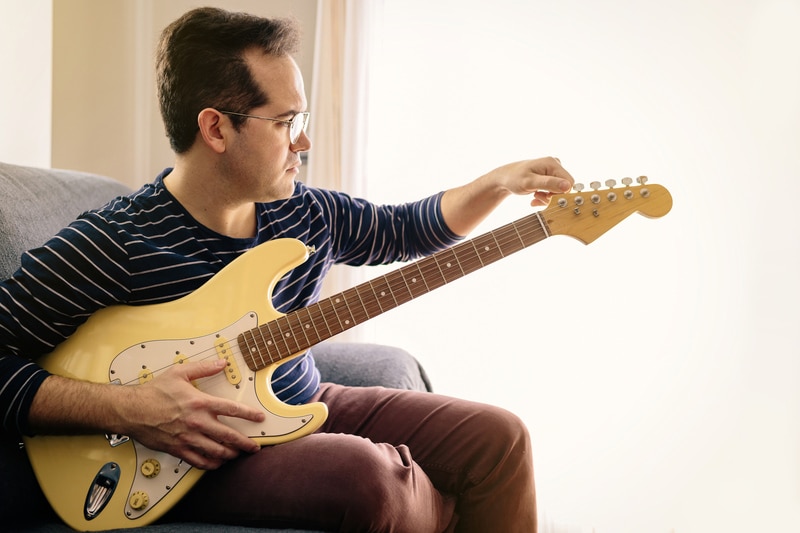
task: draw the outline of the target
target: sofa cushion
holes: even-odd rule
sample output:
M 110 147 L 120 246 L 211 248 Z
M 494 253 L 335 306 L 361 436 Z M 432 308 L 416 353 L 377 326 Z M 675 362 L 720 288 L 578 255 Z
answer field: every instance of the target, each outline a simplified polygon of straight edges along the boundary
M 19 267 L 21 254 L 28 249 L 41 245 L 84 211 L 102 206 L 115 197 L 132 191 L 123 184 L 106 177 L 75 171 L 44 169 L 0 163 L 0 278 L 7 279 Z

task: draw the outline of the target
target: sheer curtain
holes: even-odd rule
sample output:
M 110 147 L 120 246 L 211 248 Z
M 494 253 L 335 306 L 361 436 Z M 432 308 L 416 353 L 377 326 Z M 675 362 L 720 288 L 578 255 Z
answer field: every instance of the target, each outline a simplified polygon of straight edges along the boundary
M 317 18 L 313 75 L 310 100 L 312 116 L 309 127 L 313 148 L 309 155 L 307 180 L 310 185 L 343 191 L 354 196 L 364 196 L 366 185 L 367 120 L 371 54 L 374 50 L 374 38 L 380 25 L 383 0 L 319 0 Z M 336 265 L 326 279 L 325 294 L 336 293 L 351 287 L 364 279 L 357 269 Z M 356 329 L 340 334 L 339 339 L 358 340 L 361 335 Z

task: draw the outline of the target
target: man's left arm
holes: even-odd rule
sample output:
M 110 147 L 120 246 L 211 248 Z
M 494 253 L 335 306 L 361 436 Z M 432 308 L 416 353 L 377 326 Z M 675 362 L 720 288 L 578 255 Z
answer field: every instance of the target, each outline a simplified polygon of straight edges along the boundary
M 445 191 L 441 199 L 441 209 L 443 218 L 451 231 L 457 235 L 466 236 L 498 206 L 504 199 L 513 194 L 520 195 L 533 194 L 532 206 L 547 205 L 552 194 L 566 192 L 570 190 L 574 182 L 573 178 L 561 165 L 558 159 L 550 157 L 507 164 L 488 173 L 465 185 Z

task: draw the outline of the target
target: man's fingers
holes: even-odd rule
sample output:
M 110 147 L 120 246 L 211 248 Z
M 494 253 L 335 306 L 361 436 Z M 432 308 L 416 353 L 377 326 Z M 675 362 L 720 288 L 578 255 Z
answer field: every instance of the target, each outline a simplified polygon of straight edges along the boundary
M 209 360 L 203 360 L 182 365 L 186 378 L 191 381 L 197 379 L 214 375 L 224 369 L 227 363 L 222 359 L 213 359 Z

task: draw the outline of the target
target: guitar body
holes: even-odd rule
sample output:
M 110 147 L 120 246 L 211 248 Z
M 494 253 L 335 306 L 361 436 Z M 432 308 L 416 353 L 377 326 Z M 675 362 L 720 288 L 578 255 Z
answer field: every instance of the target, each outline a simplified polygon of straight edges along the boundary
M 237 342 L 238 334 L 282 316 L 271 304 L 272 289 L 284 273 L 307 260 L 308 251 L 304 244 L 294 239 L 279 239 L 262 244 L 239 257 L 196 291 L 175 301 L 147 306 L 113 306 L 97 312 L 68 339 L 37 362 L 53 374 L 98 383 L 116 383 L 122 386 L 143 384 L 174 364 L 211 358 L 224 358 L 229 362 L 225 372 L 194 382 L 199 389 L 213 395 L 232 399 L 265 410 L 266 421 L 255 423 L 230 418 L 226 422 L 263 445 L 277 444 L 313 433 L 327 418 L 327 407 L 321 403 L 293 406 L 282 403 L 270 389 L 271 377 L 277 363 L 253 372 L 246 364 Z M 75 530 L 93 530 L 136 527 L 152 522 L 169 510 L 199 479 L 203 472 L 165 453 L 153 451 L 123 435 L 86 435 L 82 436 L 38 436 L 25 439 L 25 445 L 42 490 L 59 516 Z

